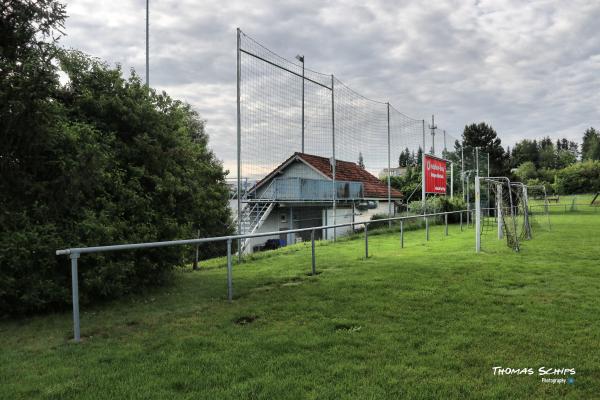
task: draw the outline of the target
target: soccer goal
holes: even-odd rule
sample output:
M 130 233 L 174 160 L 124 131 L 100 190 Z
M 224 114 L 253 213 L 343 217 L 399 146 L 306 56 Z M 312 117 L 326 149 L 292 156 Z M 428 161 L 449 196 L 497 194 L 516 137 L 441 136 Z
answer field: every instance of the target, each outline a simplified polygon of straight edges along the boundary
M 481 252 L 482 238 L 495 237 L 499 240 L 506 240 L 506 244 L 515 251 L 519 251 L 521 242 L 532 238 L 527 186 L 521 183 L 511 181 L 506 177 L 476 177 L 475 182 L 475 217 L 476 251 Z M 481 192 L 491 194 L 485 203 L 481 201 Z

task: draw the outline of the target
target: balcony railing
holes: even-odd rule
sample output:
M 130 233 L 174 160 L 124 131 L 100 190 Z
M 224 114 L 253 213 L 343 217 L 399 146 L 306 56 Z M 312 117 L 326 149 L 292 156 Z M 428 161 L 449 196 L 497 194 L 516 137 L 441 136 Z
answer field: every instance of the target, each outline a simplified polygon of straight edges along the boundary
M 275 178 L 271 184 L 264 189 L 258 189 L 256 196 L 256 200 L 267 199 L 277 201 L 333 201 L 333 181 L 294 177 L 292 178 Z M 355 200 L 363 198 L 363 184 L 360 182 L 344 181 L 335 181 L 336 196 L 336 200 Z

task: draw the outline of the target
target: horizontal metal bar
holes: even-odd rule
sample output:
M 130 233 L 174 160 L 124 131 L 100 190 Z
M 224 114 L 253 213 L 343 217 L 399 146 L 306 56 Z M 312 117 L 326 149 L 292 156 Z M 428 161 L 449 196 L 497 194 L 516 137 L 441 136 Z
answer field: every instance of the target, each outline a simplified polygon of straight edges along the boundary
M 281 69 L 292 74 L 304 79 L 304 80 L 308 81 L 325 88 L 329 90 L 333 90 L 331 88 L 326 85 L 319 82 L 313 80 L 304 76 L 304 77 L 300 74 L 295 72 L 275 63 L 268 60 L 264 58 L 247 51 L 243 49 L 240 49 L 241 52 L 258 59 L 271 65 Z
M 156 242 L 137 243 L 131 244 L 113 245 L 89 247 L 63 249 L 56 251 L 56 255 L 83 254 L 116 251 L 131 250 L 147 248 L 164 247 L 178 245 L 192 245 L 219 241 L 234 240 L 270 236 L 302 232 L 307 232 L 313 230 L 317 230 L 330 229 L 351 226 L 390 221 L 397 221 L 450 214 L 465 212 L 469 210 L 463 210 L 459 211 L 452 211 L 439 213 L 412 215 L 414 216 L 395 217 L 368 221 L 348 223 L 315 227 L 303 228 L 281 231 L 268 232 L 240 235 L 235 235 L 215 237 Z

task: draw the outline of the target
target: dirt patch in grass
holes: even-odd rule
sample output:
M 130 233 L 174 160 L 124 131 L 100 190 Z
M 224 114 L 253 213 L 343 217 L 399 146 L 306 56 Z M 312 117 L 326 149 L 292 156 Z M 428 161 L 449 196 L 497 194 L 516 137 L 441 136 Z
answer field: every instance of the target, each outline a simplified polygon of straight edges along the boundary
M 339 323 L 334 325 L 334 330 L 337 332 L 344 332 L 353 333 L 358 332 L 362 330 L 362 326 L 354 324 L 346 323 Z
M 238 318 L 234 320 L 234 323 L 238 325 L 245 325 L 253 323 L 257 318 L 258 320 L 258 316 L 254 315 L 251 315 L 247 316 L 243 316 Z

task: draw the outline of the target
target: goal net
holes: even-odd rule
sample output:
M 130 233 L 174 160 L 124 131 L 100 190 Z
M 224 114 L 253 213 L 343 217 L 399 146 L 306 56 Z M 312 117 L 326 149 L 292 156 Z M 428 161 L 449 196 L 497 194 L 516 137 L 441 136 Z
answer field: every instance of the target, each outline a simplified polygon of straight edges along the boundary
M 477 177 L 475 186 L 476 206 L 476 248 L 477 252 L 481 251 L 481 244 L 482 238 L 487 239 L 494 237 L 506 241 L 506 245 L 515 251 L 519 251 L 521 242 L 525 240 L 531 239 L 531 222 L 529 216 L 529 209 L 527 187 L 521 183 L 511 182 L 507 177 Z M 485 202 L 481 201 L 481 193 L 490 193 L 489 197 Z

